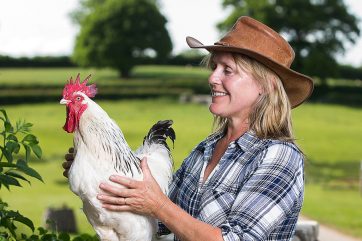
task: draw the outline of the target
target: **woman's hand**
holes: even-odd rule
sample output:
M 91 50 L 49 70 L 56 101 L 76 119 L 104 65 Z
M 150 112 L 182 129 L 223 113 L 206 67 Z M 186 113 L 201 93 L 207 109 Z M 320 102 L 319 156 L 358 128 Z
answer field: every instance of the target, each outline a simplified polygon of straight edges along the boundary
M 143 181 L 137 181 L 130 178 L 113 175 L 109 178 L 113 182 L 123 185 L 126 188 L 117 187 L 113 185 L 101 182 L 100 187 L 107 194 L 100 194 L 96 196 L 102 203 L 104 208 L 113 211 L 129 211 L 154 217 L 157 217 L 157 213 L 164 207 L 169 200 L 167 196 L 162 192 L 158 184 L 152 175 L 147 164 L 146 157 L 141 162 L 141 167 L 144 177 Z
M 69 148 L 68 152 L 65 156 L 65 160 L 62 164 L 62 166 L 64 169 L 63 176 L 68 177 L 68 173 L 71 166 L 74 160 L 74 148 L 72 147 L 70 148 Z
M 107 194 L 100 194 L 96 196 L 102 203 L 103 207 L 111 211 L 128 211 L 144 215 L 151 216 L 158 219 L 163 223 L 178 237 L 183 240 L 223 240 L 221 232 L 221 229 L 196 219 L 183 210 L 171 201 L 161 190 L 159 186 L 151 174 L 147 164 L 146 158 L 141 161 L 141 167 L 144 177 L 143 181 L 138 181 L 128 178 L 120 176 L 111 176 L 110 180 L 115 183 L 123 185 L 124 187 L 117 186 L 101 182 L 100 187 Z

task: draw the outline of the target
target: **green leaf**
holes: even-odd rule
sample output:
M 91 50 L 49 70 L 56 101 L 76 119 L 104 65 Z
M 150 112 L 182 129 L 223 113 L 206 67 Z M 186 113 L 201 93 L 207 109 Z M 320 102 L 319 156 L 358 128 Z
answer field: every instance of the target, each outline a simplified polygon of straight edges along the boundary
M 63 241 L 70 241 L 70 237 L 69 234 L 63 232 L 58 235 L 58 239 L 62 240 Z
M 29 227 L 34 233 L 34 227 L 33 223 L 29 218 L 25 217 L 18 212 L 19 211 L 15 211 L 9 210 L 11 211 L 7 211 L 6 216 L 8 219 L 19 222 Z
M 13 161 L 13 157 L 9 151 L 5 148 L 4 149 L 1 145 L 0 148 L 3 154 L 10 163 Z
M 9 121 L 7 114 L 5 110 L 6 109 L 1 108 L 0 111 L 1 112 L 2 112 L 4 116 L 6 121 Z
M 23 224 L 27 226 L 34 232 L 34 225 L 33 223 L 29 218 L 25 217 L 19 213 L 17 211 L 17 215 L 14 219 L 14 220 Z
M 6 148 L 7 150 L 10 154 L 14 153 L 18 153 L 20 149 L 20 144 L 16 142 L 12 141 L 8 141 L 6 144 Z
M 13 141 L 18 142 L 18 141 L 17 137 L 13 134 L 9 134 L 6 139 L 8 140 L 12 140 Z
M 42 227 L 38 227 L 39 234 L 42 235 L 46 234 L 48 231 Z
M 26 151 L 25 160 L 28 161 L 30 159 L 31 149 L 29 145 L 25 144 L 23 144 L 24 147 Z
M 16 125 L 17 126 L 17 130 L 20 132 L 24 133 L 25 134 L 29 133 L 31 131 L 31 127 L 34 125 L 30 123 L 25 123 L 25 121 L 18 121 Z
M 13 177 L 3 174 L 0 173 L 0 183 L 1 183 L 7 187 L 11 186 L 9 185 L 17 186 L 21 187 L 21 186 L 17 179 Z
M 10 122 L 9 121 L 5 121 L 4 123 L 5 131 L 8 132 L 13 132 L 13 128 Z
M 0 162 L 0 167 L 7 167 L 16 168 L 17 166 L 17 164 L 2 162 Z
M 29 183 L 30 185 L 30 181 L 26 179 L 26 178 L 19 174 L 15 172 L 11 171 L 7 171 L 5 174 L 5 175 L 12 176 L 12 177 L 20 179 L 25 181 Z
M 33 126 L 33 124 L 31 123 L 24 123 L 22 127 L 27 129 L 31 129 L 29 128 Z
M 39 173 L 32 168 L 28 166 L 26 162 L 23 160 L 19 159 L 17 162 L 17 166 L 19 171 L 21 171 L 26 174 L 39 180 L 43 182 L 43 180 Z
M 26 240 L 30 241 L 38 241 L 40 239 L 38 235 L 33 234 L 29 237 L 30 238 Z
M 42 151 L 39 145 L 35 144 L 29 144 L 35 155 L 40 159 L 41 159 L 42 153 Z
M 15 234 L 16 227 L 13 223 L 9 218 L 6 218 L 5 221 L 5 226 L 4 224 L 5 228 L 7 228 L 9 230 L 12 235 L 12 236 L 16 237 L 16 232 Z
M 19 153 L 20 149 L 20 144 L 18 144 L 14 150 L 14 153 L 17 154 Z
M 32 134 L 27 134 L 23 139 L 22 141 L 23 143 L 26 142 L 37 144 L 39 143 L 37 139 L 37 137 Z
M 12 237 L 6 232 L 1 232 L 0 235 L 0 241 L 17 241 Z
M 44 234 L 46 235 L 42 236 L 41 241 L 58 241 L 57 238 L 55 234 Z
M 0 198 L 0 210 L 5 210 L 6 208 L 7 206 L 8 208 L 8 205 L 5 201 L 4 203 Z
M 25 128 L 29 128 L 33 126 L 33 124 L 31 123 L 24 123 L 23 126 Z
M 98 241 L 100 240 L 96 237 L 98 236 L 92 236 L 88 234 L 82 234 L 73 239 L 73 241 Z

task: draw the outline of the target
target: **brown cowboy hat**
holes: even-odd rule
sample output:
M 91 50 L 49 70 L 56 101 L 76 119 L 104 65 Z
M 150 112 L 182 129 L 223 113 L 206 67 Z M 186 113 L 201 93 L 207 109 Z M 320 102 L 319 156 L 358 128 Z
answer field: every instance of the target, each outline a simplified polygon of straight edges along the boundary
M 256 60 L 275 72 L 281 78 L 285 90 L 287 94 L 292 107 L 292 109 L 303 103 L 311 94 L 313 90 L 313 82 L 311 78 L 290 69 L 290 67 L 294 59 L 295 54 L 289 43 L 276 32 L 267 26 L 256 20 L 246 16 L 241 16 L 236 22 L 230 31 L 219 41 L 212 45 L 204 45 L 199 41 L 192 37 L 187 37 L 186 40 L 188 45 L 192 48 L 204 48 L 211 52 L 216 51 L 234 52 L 246 55 Z

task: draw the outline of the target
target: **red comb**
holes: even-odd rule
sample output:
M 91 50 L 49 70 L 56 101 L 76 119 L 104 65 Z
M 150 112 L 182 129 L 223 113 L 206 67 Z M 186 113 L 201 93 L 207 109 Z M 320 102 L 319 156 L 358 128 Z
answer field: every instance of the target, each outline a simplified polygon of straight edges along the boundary
M 80 81 L 80 74 L 78 74 L 76 79 L 77 80 L 73 81 L 72 76 L 70 79 L 63 89 L 63 98 L 66 99 L 70 99 L 74 92 L 78 92 L 79 91 L 85 94 L 89 97 L 91 98 L 95 96 L 97 92 L 97 89 L 95 84 L 94 84 L 87 86 L 87 83 L 91 76 L 90 74 L 81 84 Z

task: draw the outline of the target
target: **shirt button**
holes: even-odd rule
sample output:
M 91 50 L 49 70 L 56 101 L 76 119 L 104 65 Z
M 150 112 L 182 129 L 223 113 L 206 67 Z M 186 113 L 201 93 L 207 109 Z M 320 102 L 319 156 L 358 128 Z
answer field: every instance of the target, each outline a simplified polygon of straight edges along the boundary
M 235 148 L 235 143 L 233 143 L 229 146 L 232 148 Z

